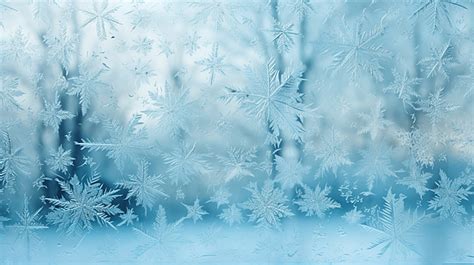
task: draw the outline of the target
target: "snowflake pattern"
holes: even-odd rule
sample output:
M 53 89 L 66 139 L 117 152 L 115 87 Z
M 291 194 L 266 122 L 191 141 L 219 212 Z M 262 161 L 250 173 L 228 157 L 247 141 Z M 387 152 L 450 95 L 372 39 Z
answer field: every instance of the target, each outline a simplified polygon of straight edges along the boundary
M 474 186 L 473 85 L 472 1 L 454 0 L 388 1 L 368 0 L 346 1 L 290 0 L 247 1 L 231 0 L 145 1 L 90 0 L 86 1 L 0 1 L 0 264 L 75 264 L 79 262 L 121 264 L 241 264 L 427 264 L 472 262 L 472 245 Z
M 91 230 L 93 228 L 92 223 L 96 222 L 102 225 L 106 225 L 115 229 L 115 227 L 110 220 L 111 216 L 122 213 L 118 206 L 112 203 L 114 199 L 121 196 L 117 194 L 118 190 L 104 190 L 102 185 L 99 181 L 99 176 L 95 176 L 84 183 L 79 182 L 79 177 L 75 176 L 68 182 L 57 179 L 57 181 L 65 195 L 58 199 L 52 198 L 46 198 L 47 202 L 51 203 L 53 210 L 46 217 L 49 224 L 57 226 L 59 231 L 63 231 L 69 234 L 79 233 L 83 231 Z
M 119 186 L 129 190 L 126 197 L 127 200 L 135 196 L 137 205 L 141 205 L 145 208 L 145 212 L 153 207 L 156 200 L 161 197 L 168 197 L 168 195 L 163 192 L 162 187 L 164 184 L 163 177 L 160 175 L 151 175 L 148 173 L 150 164 L 146 161 L 143 160 L 138 163 L 138 168 L 137 173 L 129 176 L 129 178 L 122 183 L 119 183 Z
M 325 186 L 322 190 L 320 186 L 316 186 L 314 190 L 304 184 L 303 187 L 304 193 L 300 197 L 302 198 L 294 202 L 299 206 L 299 210 L 303 212 L 308 216 L 312 216 L 315 215 L 319 218 L 325 218 L 325 212 L 331 209 L 340 208 L 341 205 L 333 200 L 328 196 L 331 190 L 330 187 Z
M 288 200 L 280 188 L 275 188 L 273 183 L 267 179 L 261 189 L 254 183 L 250 184 L 247 189 L 252 195 L 250 199 L 242 205 L 244 208 L 250 210 L 249 221 L 251 222 L 255 222 L 260 226 L 270 228 L 278 228 L 280 224 L 280 219 L 294 215 L 287 204 Z

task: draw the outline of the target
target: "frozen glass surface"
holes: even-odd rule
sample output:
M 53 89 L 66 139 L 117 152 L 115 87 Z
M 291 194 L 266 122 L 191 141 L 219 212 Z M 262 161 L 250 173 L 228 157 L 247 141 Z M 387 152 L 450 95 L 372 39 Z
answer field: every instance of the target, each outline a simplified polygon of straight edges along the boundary
M 474 184 L 474 78 L 473 0 L 236 0 L 144 1 L 0 0 L 0 265 L 21 264 L 213 264 L 257 265 L 262 264 L 409 265 L 474 264 L 473 204 Z

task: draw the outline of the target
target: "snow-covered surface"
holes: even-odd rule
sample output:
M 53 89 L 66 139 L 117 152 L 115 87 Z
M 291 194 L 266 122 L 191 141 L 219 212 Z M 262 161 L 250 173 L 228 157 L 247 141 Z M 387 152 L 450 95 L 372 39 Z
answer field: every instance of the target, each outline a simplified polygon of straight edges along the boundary
M 231 264 L 235 265 L 268 264 L 299 264 L 368 265 L 393 264 L 399 265 L 454 264 L 472 264 L 474 252 L 472 230 L 444 230 L 438 226 L 436 231 L 427 231 L 419 239 L 424 242 L 425 249 L 418 255 L 413 252 L 387 253 L 379 256 L 380 248 L 370 249 L 371 244 L 380 239 L 380 234 L 369 230 L 360 225 L 350 225 L 341 221 L 335 220 L 324 222 L 312 221 L 288 222 L 282 231 L 266 231 L 247 226 L 229 228 L 215 224 L 184 225 L 178 232 L 176 238 L 163 245 L 147 245 L 152 241 L 137 230 L 127 229 L 119 231 L 102 230 L 71 238 L 55 233 L 40 233 L 39 238 L 31 241 L 29 260 L 25 240 L 16 239 L 14 235 L 2 235 L 0 245 L 2 252 L 1 264 L 171 264 Z

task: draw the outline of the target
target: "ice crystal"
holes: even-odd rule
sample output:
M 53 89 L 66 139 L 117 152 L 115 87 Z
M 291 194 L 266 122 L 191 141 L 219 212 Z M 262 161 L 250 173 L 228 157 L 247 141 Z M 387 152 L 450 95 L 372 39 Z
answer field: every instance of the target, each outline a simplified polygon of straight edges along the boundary
M 306 216 L 311 216 L 315 215 L 319 218 L 324 218 L 325 214 L 328 210 L 341 207 L 341 205 L 329 197 L 330 192 L 332 188 L 325 186 L 322 190 L 320 186 L 316 186 L 313 191 L 308 185 L 302 185 L 304 192 L 300 196 L 300 200 L 294 202 L 299 206 L 299 210 L 306 214 Z
M 129 176 L 128 179 L 124 180 L 122 183 L 118 183 L 119 186 L 129 190 L 125 199 L 130 200 L 130 198 L 135 197 L 136 199 L 136 204 L 144 207 L 146 212 L 147 210 L 152 208 L 156 201 L 161 197 L 169 197 L 164 192 L 162 187 L 165 183 L 161 175 L 151 175 L 149 172 L 149 162 L 143 160 L 138 163 L 137 173 Z
M 47 220 L 49 224 L 57 226 L 58 230 L 70 234 L 79 233 L 82 231 L 87 231 L 93 228 L 92 224 L 96 222 L 101 225 L 106 225 L 115 229 L 115 226 L 112 224 L 111 217 L 122 213 L 118 206 L 113 204 L 113 200 L 121 195 L 117 194 L 118 190 L 105 190 L 99 181 L 100 177 L 95 176 L 85 181 L 85 183 L 81 183 L 78 177 L 74 176 L 69 182 L 57 179 L 63 193 L 65 194 L 58 199 L 52 198 L 46 198 L 47 202 L 51 203 L 52 207 L 52 211 L 47 214 Z
M 256 222 L 258 226 L 266 228 L 278 228 L 280 225 L 281 219 L 287 217 L 294 215 L 287 204 L 288 200 L 281 189 L 274 187 L 274 183 L 268 179 L 260 189 L 256 183 L 252 183 L 246 188 L 251 194 L 251 198 L 243 204 L 243 208 L 251 211 L 249 218 L 249 222 Z

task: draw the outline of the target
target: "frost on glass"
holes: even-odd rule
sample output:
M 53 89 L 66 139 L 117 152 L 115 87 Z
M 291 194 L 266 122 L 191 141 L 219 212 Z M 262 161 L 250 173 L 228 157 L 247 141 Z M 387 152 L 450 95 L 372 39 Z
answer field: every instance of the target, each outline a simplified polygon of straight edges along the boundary
M 473 1 L 463 0 L 382 1 L 378 0 L 267 0 L 129 1 L 123 0 L 75 1 L 24 1 L 0 0 L 0 264 L 419 264 L 473 264 L 474 190 L 474 82 Z

